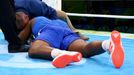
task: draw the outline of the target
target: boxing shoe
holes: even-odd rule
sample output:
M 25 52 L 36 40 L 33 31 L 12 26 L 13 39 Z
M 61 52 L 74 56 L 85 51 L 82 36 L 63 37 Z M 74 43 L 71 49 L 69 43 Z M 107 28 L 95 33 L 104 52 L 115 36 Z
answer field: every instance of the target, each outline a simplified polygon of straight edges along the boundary
M 109 48 L 111 59 L 113 64 L 116 68 L 120 68 L 123 64 L 124 60 L 124 51 L 122 45 L 121 39 L 120 32 L 114 30 L 113 32 L 112 30 L 110 44 Z
M 74 62 L 79 62 L 82 58 L 82 54 L 78 52 L 66 52 L 59 54 L 57 57 L 56 56 L 52 62 L 53 65 L 57 68 L 63 68 L 69 64 L 69 63 Z

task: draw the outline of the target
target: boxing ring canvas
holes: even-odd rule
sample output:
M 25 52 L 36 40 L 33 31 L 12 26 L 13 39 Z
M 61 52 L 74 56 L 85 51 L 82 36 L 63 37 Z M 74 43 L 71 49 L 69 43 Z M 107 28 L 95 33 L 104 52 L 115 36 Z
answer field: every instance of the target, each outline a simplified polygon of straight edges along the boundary
M 123 35 L 122 41 L 124 48 L 125 54 L 125 58 L 124 65 L 119 69 L 114 68 L 113 65 L 112 65 L 108 54 L 106 53 L 92 57 L 93 58 L 83 58 L 81 62 L 76 63 L 72 63 L 66 67 L 64 68 L 56 68 L 51 65 L 51 61 L 37 59 L 33 59 L 28 57 L 28 53 L 27 52 L 21 53 L 8 53 L 7 48 L 7 44 L 8 44 L 4 39 L 4 37 L 1 31 L 0 32 L 0 75 L 134 75 L 134 59 L 133 61 L 134 53 L 134 35 L 132 34 L 127 34 L 121 33 L 122 37 Z M 89 38 L 91 39 L 86 42 L 90 42 L 94 40 L 101 40 L 108 39 L 108 37 L 109 33 L 102 32 L 102 33 L 94 31 L 87 31 L 79 30 L 84 33 L 84 35 L 91 37 Z

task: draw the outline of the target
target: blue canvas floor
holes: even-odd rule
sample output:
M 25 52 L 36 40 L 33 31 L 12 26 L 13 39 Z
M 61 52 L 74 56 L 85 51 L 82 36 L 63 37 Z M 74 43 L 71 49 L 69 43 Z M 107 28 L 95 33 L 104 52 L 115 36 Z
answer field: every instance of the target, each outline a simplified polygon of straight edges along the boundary
M 134 58 L 133 60 L 134 54 L 134 39 L 132 39 L 122 38 L 122 42 L 124 47 L 125 55 L 125 60 L 123 66 L 119 69 L 114 68 L 111 62 L 110 63 L 109 55 L 106 53 L 90 58 L 85 59 L 84 57 L 81 62 L 77 63 L 73 63 L 68 66 L 67 67 L 58 69 L 53 67 L 51 64 L 51 61 L 35 59 L 32 59 L 28 57 L 27 52 L 25 53 L 8 53 L 7 50 L 7 43 L 4 39 L 2 32 L 0 32 L 0 74 L 3 75 L 134 75 Z M 101 40 L 108 39 L 108 37 L 106 36 L 102 36 L 89 34 L 85 34 L 85 35 L 90 36 L 90 40 L 88 42 L 95 40 Z

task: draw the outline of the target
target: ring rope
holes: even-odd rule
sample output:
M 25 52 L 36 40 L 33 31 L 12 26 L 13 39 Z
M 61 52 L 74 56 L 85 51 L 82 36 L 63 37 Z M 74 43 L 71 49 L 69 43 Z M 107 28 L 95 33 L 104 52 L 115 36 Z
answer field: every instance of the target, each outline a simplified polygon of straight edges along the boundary
M 113 18 L 126 19 L 134 19 L 134 16 L 128 16 L 116 15 L 108 15 L 96 14 L 86 14 L 74 13 L 65 13 L 69 16 L 77 16 L 90 17 L 96 17 L 109 18 Z

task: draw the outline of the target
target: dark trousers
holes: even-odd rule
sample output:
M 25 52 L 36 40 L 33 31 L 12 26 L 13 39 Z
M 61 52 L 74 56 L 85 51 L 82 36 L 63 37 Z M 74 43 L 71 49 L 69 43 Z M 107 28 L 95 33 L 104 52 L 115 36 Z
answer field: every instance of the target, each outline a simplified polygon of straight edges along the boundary
M 16 28 L 15 19 L 16 21 L 15 17 L 15 13 L 14 0 L 0 0 L 0 27 L 2 31 L 4 34 L 5 38 L 8 42 L 10 45 L 20 45 L 21 43 L 20 44 L 20 39 L 19 39 L 16 31 L 17 29 Z

